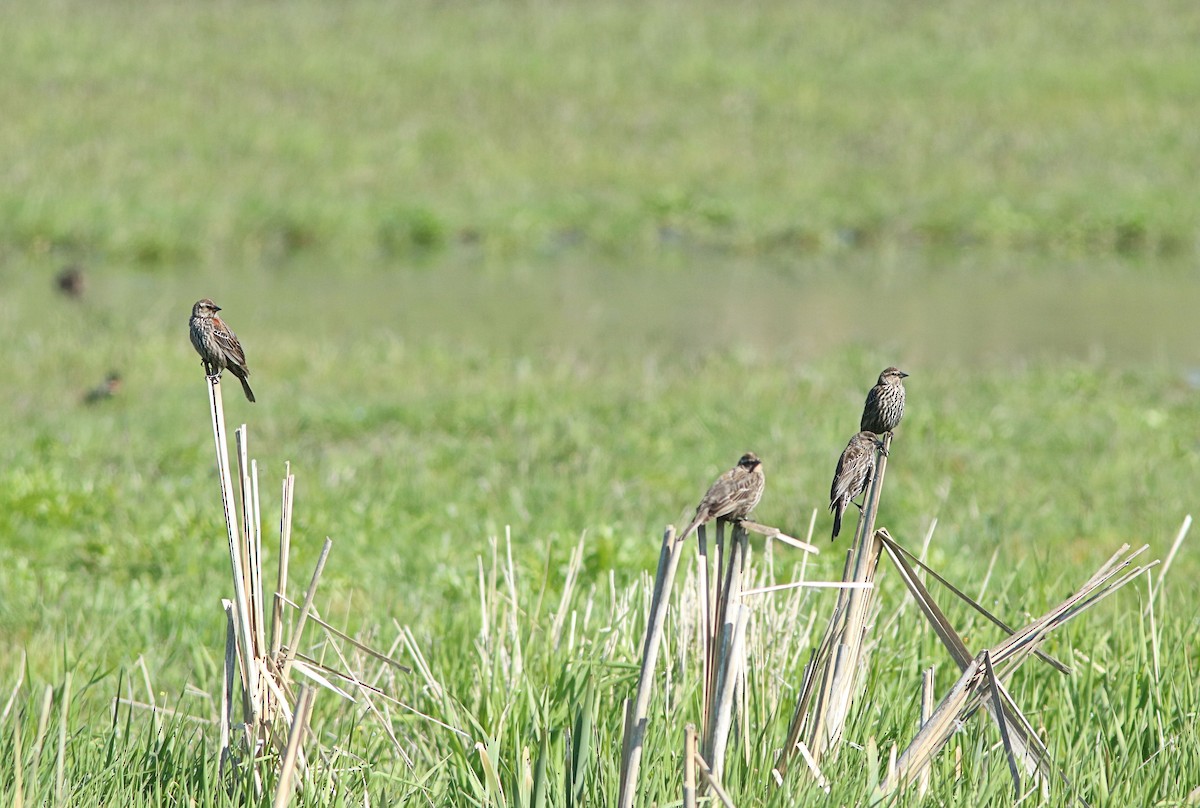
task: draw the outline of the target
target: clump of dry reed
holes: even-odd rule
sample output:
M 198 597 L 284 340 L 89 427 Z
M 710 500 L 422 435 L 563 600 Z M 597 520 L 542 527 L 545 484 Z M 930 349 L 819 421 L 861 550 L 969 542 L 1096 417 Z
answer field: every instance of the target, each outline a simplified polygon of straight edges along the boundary
M 208 377 L 210 410 L 233 583 L 233 597 L 221 599 L 226 616 L 225 662 L 220 715 L 221 771 L 229 776 L 245 761 L 251 767 L 255 793 L 261 792 L 269 778 L 275 780 L 274 806 L 283 808 L 303 783 L 316 753 L 310 748 L 316 737 L 309 727 L 318 688 L 350 701 L 363 703 L 403 755 L 385 710 L 376 709 L 373 699 L 400 703 L 351 668 L 349 657 L 376 659 L 403 673 L 411 670 L 388 655 L 372 649 L 321 619 L 315 603 L 318 586 L 333 543 L 327 537 L 299 606 L 288 597 L 295 478 L 288 466 L 282 485 L 278 562 L 273 593 L 264 587 L 260 497 L 257 462 L 248 458 L 248 431 L 245 424 L 235 431 L 238 487 L 233 486 L 219 377 Z M 311 625 L 319 626 L 340 663 L 335 667 L 303 654 L 305 631 Z M 270 770 L 274 778 L 263 777 Z

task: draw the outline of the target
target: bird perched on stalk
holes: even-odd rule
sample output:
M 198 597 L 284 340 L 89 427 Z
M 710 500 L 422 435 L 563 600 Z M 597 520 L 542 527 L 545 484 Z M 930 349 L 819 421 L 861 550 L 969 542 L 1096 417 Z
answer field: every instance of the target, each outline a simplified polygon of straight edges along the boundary
M 217 314 L 221 308 L 208 298 L 195 302 L 189 323 L 190 339 L 202 359 L 208 377 L 218 376 L 227 368 L 241 383 L 246 398 L 251 402 L 255 402 L 255 396 L 247 381 L 249 373 L 243 349 L 236 335 Z
M 883 444 L 871 430 L 863 430 L 855 435 L 849 442 L 839 459 L 832 483 L 830 497 L 830 510 L 834 515 L 832 539 L 836 539 L 840 531 L 843 516 L 848 505 L 867 489 L 875 472 L 877 461 L 877 453 L 884 451 Z
M 902 380 L 909 375 L 893 367 L 888 367 L 879 376 L 876 384 L 870 390 L 866 399 L 859 429 L 877 434 L 891 433 L 899 423 L 904 413 L 905 399 L 905 391 Z
M 680 540 L 685 539 L 701 525 L 714 519 L 722 518 L 728 521 L 741 521 L 757 506 L 765 488 L 765 477 L 761 461 L 754 452 L 747 452 L 739 460 L 736 466 L 723 474 L 711 485 L 701 501 L 690 524 L 680 536 Z

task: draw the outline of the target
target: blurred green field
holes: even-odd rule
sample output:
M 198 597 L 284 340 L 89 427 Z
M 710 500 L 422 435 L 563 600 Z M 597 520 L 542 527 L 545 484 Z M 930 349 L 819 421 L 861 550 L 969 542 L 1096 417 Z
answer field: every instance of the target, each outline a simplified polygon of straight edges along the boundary
M 642 590 L 664 526 L 688 514 L 711 479 L 749 449 L 764 457 L 769 483 L 758 517 L 803 536 L 814 510 L 822 555 L 808 563 L 809 579 L 837 578 L 844 544 L 827 549 L 829 477 L 876 375 L 888 363 L 909 371 L 909 407 L 890 465 L 880 524 L 917 546 L 936 518 L 930 562 L 1016 624 L 1058 602 L 1125 541 L 1162 558 L 1194 501 L 1200 470 L 1200 281 L 1196 268 L 1200 76 L 1191 64 L 1200 18 L 1190 5 L 787 4 L 299 3 L 10 3 L 0 16 L 0 340 L 5 357 L 0 454 L 0 711 L 0 796 L 14 795 L 19 734 L 25 804 L 252 804 L 216 784 L 215 728 L 111 708 L 117 693 L 209 719 L 219 686 L 228 569 L 203 378 L 184 329 L 192 301 L 213 296 L 245 343 L 259 404 L 226 397 L 229 424 L 249 423 L 270 536 L 284 462 L 298 475 L 293 575 L 307 576 L 325 535 L 335 541 L 318 600 L 327 619 L 386 643 L 408 625 L 455 703 L 437 703 L 415 678 L 398 684 L 406 700 L 471 735 L 465 743 L 409 715 L 395 718 L 411 769 L 360 714 L 322 696 L 315 725 L 361 760 L 336 794 L 314 789 L 299 804 L 526 805 L 522 756 L 545 753 L 556 784 L 581 753 L 581 799 L 614 803 L 621 700 L 632 692 L 645 617 Z M 1195 578 L 1200 569 L 1192 538 L 1177 556 L 1151 622 L 1144 579 L 1070 626 L 1050 647 L 1079 671 L 1071 680 L 1032 666 L 1010 686 L 1091 804 L 1179 805 L 1200 780 Z M 728 783 L 738 805 L 861 804 L 870 792 L 868 738 L 885 751 L 912 736 L 920 669 L 938 663 L 940 690 L 952 683 L 947 661 L 885 570 L 878 651 L 828 798 L 798 777 L 764 792 L 806 659 L 834 600 L 828 592 L 764 603 L 751 628 L 750 731 L 732 742 Z M 644 769 L 646 801 L 677 801 L 682 724 L 697 717 L 683 628 L 668 637 L 676 697 L 658 700 Z M 961 735 L 966 780 L 941 760 L 933 796 L 944 805 L 998 804 L 1011 797 L 993 729 L 978 724 Z M 581 580 L 565 605 L 581 622 L 570 646 L 548 642 L 572 547 L 584 539 Z M 511 533 L 517 604 L 478 588 Z M 52 278 L 68 262 L 83 266 L 89 285 L 80 301 L 56 294 Z M 119 396 L 90 407 L 80 397 L 113 369 L 125 379 Z M 45 749 L 34 750 L 45 686 L 56 693 Z M 477 740 L 496 763 L 504 796 L 487 790 Z M 64 727 L 65 798 L 55 798 L 58 728 Z M 799 558 L 777 546 L 772 569 L 784 581 Z M 973 644 L 992 641 L 991 629 L 961 614 Z M 512 625 L 526 654 L 522 674 L 511 672 Z M 69 673 L 74 705 L 64 721 L 59 705 Z
M 0 135 L 0 241 L 33 251 L 61 249 L 153 268 L 185 261 L 274 260 L 319 249 L 347 263 L 410 257 L 466 242 L 494 257 L 548 251 L 581 242 L 626 255 L 655 247 L 802 253 L 876 244 L 1027 246 L 1073 251 L 1195 255 L 1199 206 L 1192 182 L 1200 169 L 1200 80 L 1193 59 L 1200 15 L 1186 0 L 1104 4 L 862 3 L 843 9 L 816 3 L 618 3 L 290 3 L 130 3 L 8 3 L 0 30 L 1 100 L 7 121 Z

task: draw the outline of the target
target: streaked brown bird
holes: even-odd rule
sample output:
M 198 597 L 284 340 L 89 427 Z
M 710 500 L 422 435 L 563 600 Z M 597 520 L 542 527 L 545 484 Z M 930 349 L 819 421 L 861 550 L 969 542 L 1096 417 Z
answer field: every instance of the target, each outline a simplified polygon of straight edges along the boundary
M 218 376 L 227 368 L 241 383 L 246 398 L 251 402 L 255 402 L 255 396 L 247 381 L 249 373 L 243 349 L 236 335 L 217 314 L 221 309 L 211 299 L 201 299 L 194 304 L 189 324 L 191 342 L 201 357 L 208 376 Z
M 739 460 L 736 466 L 723 474 L 711 485 L 701 501 L 690 524 L 680 536 L 680 540 L 685 539 L 702 524 L 720 517 L 729 521 L 741 521 L 757 506 L 765 488 L 765 477 L 761 461 L 754 452 L 747 452 Z
M 832 539 L 836 539 L 839 534 L 843 517 L 848 505 L 866 490 L 872 479 L 877 465 L 877 453 L 883 451 L 883 444 L 871 430 L 863 430 L 855 435 L 849 442 L 839 459 L 832 483 L 830 497 L 830 510 L 834 515 Z
M 893 367 L 888 367 L 879 375 L 876 385 L 870 390 L 866 399 L 859 429 L 877 434 L 891 433 L 899 423 L 904 413 L 905 399 L 905 391 L 902 380 L 909 375 Z
M 120 373 L 113 371 L 108 374 L 103 383 L 85 393 L 83 397 L 83 403 L 91 406 L 113 397 L 119 392 L 122 384 Z
M 86 290 L 86 276 L 82 266 L 71 264 L 62 268 L 56 277 L 55 282 L 59 292 L 70 298 L 80 299 Z

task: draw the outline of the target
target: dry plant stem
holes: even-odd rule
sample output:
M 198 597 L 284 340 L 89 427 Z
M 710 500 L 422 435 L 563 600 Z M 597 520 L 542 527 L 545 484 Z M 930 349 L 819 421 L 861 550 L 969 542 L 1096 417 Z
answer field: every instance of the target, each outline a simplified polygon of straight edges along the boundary
M 721 628 L 724 622 L 724 615 L 722 606 L 726 564 L 724 536 L 726 522 L 722 518 L 715 521 L 716 529 L 715 552 L 715 572 L 712 580 L 709 605 L 710 609 L 708 632 L 705 637 L 705 657 L 702 702 L 703 710 L 701 718 L 701 755 L 709 754 L 708 744 L 712 734 L 717 677 L 716 657 L 719 652 Z
M 761 535 L 768 539 L 773 539 L 811 554 L 820 554 L 819 548 L 809 542 L 797 539 L 784 533 L 777 528 L 749 520 L 741 520 L 739 524 L 748 531 Z
M 310 686 L 302 685 L 291 725 L 285 754 L 274 800 L 274 808 L 286 808 L 294 792 L 293 781 L 298 759 L 316 691 Z
M 806 710 L 798 710 L 796 718 L 804 722 L 803 741 L 818 764 L 827 752 L 833 751 L 841 737 L 856 688 L 862 682 L 863 641 L 874 593 L 873 588 L 841 589 L 835 610 L 827 629 L 828 654 L 816 659 L 811 674 L 814 678 L 811 699 Z M 853 544 L 847 558 L 843 581 L 857 583 L 873 583 L 879 559 L 880 545 L 874 535 L 874 526 L 881 496 L 892 436 L 885 435 L 883 452 L 877 457 L 877 468 L 860 514 Z M 780 776 L 784 773 L 787 760 L 796 748 L 794 742 L 789 742 L 777 767 Z M 802 700 L 809 697 L 807 681 L 802 691 Z
M 1014 795 L 1019 798 L 1021 794 L 1021 778 L 1016 759 L 1006 717 L 1005 705 L 1002 700 L 1002 688 L 997 678 L 988 652 L 984 650 L 981 654 L 984 675 L 992 701 L 992 714 L 996 716 L 1014 786 Z
M 295 481 L 295 477 L 290 471 L 290 463 L 287 463 L 282 490 L 281 509 L 280 550 L 279 554 L 276 593 L 273 599 L 270 649 L 272 659 L 278 659 L 282 641 L 282 607 L 281 598 L 286 598 L 288 575 Z
M 922 681 L 920 728 L 925 726 L 933 712 L 934 702 L 934 681 L 935 667 L 931 666 L 923 672 Z M 930 771 L 928 765 L 920 768 L 918 776 L 918 796 L 922 798 L 926 795 L 930 784 Z
M 916 601 L 960 669 L 964 671 L 971 667 L 978 669 L 980 661 L 972 656 L 965 643 L 932 598 L 912 567 L 902 555 L 893 549 L 894 542 L 885 541 L 884 545 Z M 1028 738 L 1018 736 L 1016 747 L 1027 773 L 1032 776 L 1040 770 L 1046 775 L 1050 775 L 1049 764 L 1027 745 Z M 992 714 L 997 722 L 1007 719 L 1011 725 L 1017 718 L 1010 712 L 1005 715 Z M 890 539 L 884 530 L 879 532 Z M 988 703 L 989 712 L 995 709 Z M 923 729 L 918 738 L 925 734 Z
M 702 681 L 702 729 L 707 727 L 707 717 L 711 708 L 710 700 L 711 694 L 709 684 L 712 673 L 710 668 L 712 655 L 713 621 L 714 617 L 712 611 L 716 598 L 710 587 L 710 564 L 708 552 L 706 525 L 702 524 L 697 528 L 697 541 L 699 556 L 699 584 L 702 614 L 700 622 L 700 629 L 702 640 L 702 656 L 703 660 Z
M 959 724 L 959 717 L 972 694 L 969 685 L 976 679 L 981 663 L 979 659 L 974 659 L 965 667 L 961 676 L 911 742 L 898 758 L 894 778 L 890 778 L 881 783 L 879 789 L 883 794 L 889 794 L 901 784 L 909 782 L 923 769 L 927 767 L 933 756 L 952 736 Z
M 683 808 L 696 808 L 696 774 L 697 734 L 695 724 L 688 723 L 685 727 L 684 760 L 683 795 Z
M 618 808 L 631 808 L 636 791 L 647 721 L 647 715 L 657 658 L 660 646 L 670 592 L 680 559 L 683 541 L 676 541 L 673 527 L 668 527 L 664 534 L 643 649 L 643 657 L 635 699 L 627 713 L 623 748 Z
M 16 697 L 24 681 L 27 658 L 26 651 L 22 648 L 20 661 L 16 667 L 16 681 L 11 691 L 4 708 L 0 713 L 0 726 L 4 723 L 8 716 L 15 702 Z
M 1184 519 L 1171 547 L 1168 552 L 1159 575 L 1157 588 L 1153 591 L 1155 598 L 1160 598 L 1166 576 L 1181 545 L 1188 534 L 1192 523 L 1192 514 L 1187 514 Z M 1149 615 L 1154 605 L 1154 598 L 1145 606 L 1143 614 Z
M 39 722 L 35 740 L 32 759 L 36 762 L 40 760 L 42 750 L 53 700 L 53 685 L 47 684 L 44 691 L 42 707 L 39 718 Z
M 1075 593 L 1041 617 L 1014 633 L 992 649 L 972 658 L 964 642 L 936 604 L 897 543 L 883 529 L 878 534 L 917 603 L 960 668 L 972 672 L 972 679 L 964 685 L 975 700 L 963 700 L 954 707 L 953 721 L 964 721 L 982 704 L 999 726 L 1010 761 L 1016 795 L 1021 793 L 1018 757 L 1028 775 L 1040 778 L 1044 786 L 1056 773 L 1046 747 L 1004 686 L 1004 680 L 1035 652 L 1051 631 L 1077 616 L 1125 584 L 1149 570 L 1157 561 L 1131 568 L 1134 560 L 1148 548 L 1144 547 L 1122 559 L 1129 547 L 1125 544 Z M 885 791 L 911 779 L 948 738 L 927 749 L 922 745 L 930 740 L 924 726 L 901 759 L 913 761 L 911 773 L 901 766 L 901 775 L 880 785 Z M 1056 776 L 1070 788 L 1070 783 L 1060 771 Z M 937 723 L 937 712 L 929 723 Z M 948 707 L 944 701 L 938 712 Z
M 696 764 L 706 784 L 725 808 L 735 808 L 734 804 L 728 794 L 722 787 L 710 768 L 702 756 L 698 755 L 695 758 Z
M 281 678 L 285 681 L 289 679 L 290 670 L 315 598 L 316 589 L 332 546 L 332 541 L 327 537 L 313 573 L 301 612 L 295 628 L 289 640 L 285 659 L 282 668 Z
M 718 628 L 719 635 L 714 645 L 717 654 L 712 666 L 715 673 L 714 698 L 709 723 L 709 733 L 704 739 L 702 754 L 710 763 L 718 781 L 723 775 L 725 752 L 732 716 L 732 711 L 737 679 L 741 668 L 745 618 L 745 612 L 741 602 L 741 581 L 745 566 L 749 535 L 740 525 L 734 524 L 732 530 L 729 558 L 726 574 L 718 599 L 718 609 L 722 621 Z
M 257 655 L 262 656 L 266 654 L 267 647 L 265 634 L 266 630 L 264 617 L 265 605 L 265 592 L 262 581 L 262 553 L 261 516 L 257 462 L 253 459 L 250 464 L 252 536 L 251 551 L 253 559 L 251 570 L 252 574 L 255 638 Z
M 993 614 L 975 600 L 971 598 L 905 548 L 894 541 L 884 528 L 881 532 L 881 540 L 890 545 L 889 553 L 893 550 L 904 555 L 918 567 L 992 623 L 1010 635 L 1014 634 L 1015 630 L 1004 621 Z M 1037 656 L 1063 674 L 1069 675 L 1073 672 L 1069 666 L 1043 651 L 1035 652 Z
M 352 645 L 368 655 L 383 662 L 404 673 L 411 673 L 412 669 L 389 656 L 377 651 L 333 626 L 321 618 L 318 611 L 315 607 L 310 607 L 308 618 L 319 625 L 328 632 L 342 640 Z M 275 598 L 295 608 L 302 608 L 289 599 L 278 594 Z M 354 678 L 346 676 L 347 680 Z
M 227 627 L 224 666 L 224 675 L 221 693 L 220 720 L 220 757 L 219 769 L 223 774 L 231 759 L 231 736 L 234 683 L 237 669 L 236 630 L 233 603 L 227 599 L 223 599 L 222 604 L 227 616 Z
M 250 605 L 247 597 L 237 523 L 234 511 L 233 487 L 230 472 L 220 381 L 219 377 L 208 377 L 209 397 L 218 469 L 231 563 L 234 588 L 234 604 L 242 674 L 244 723 L 251 728 L 256 726 L 260 709 L 256 698 L 259 691 L 257 679 L 258 670 L 251 645 Z

